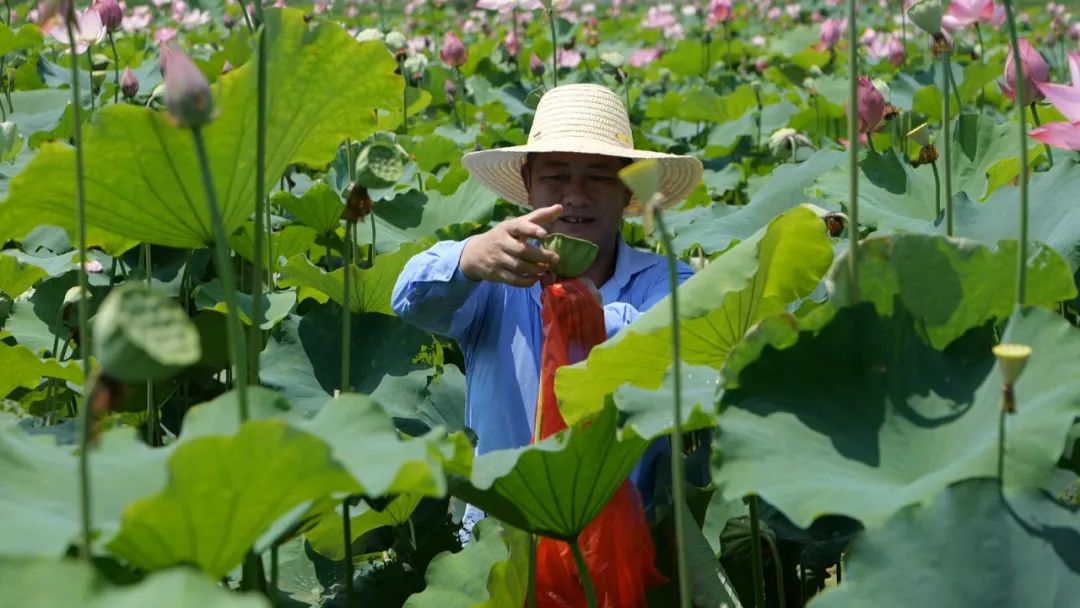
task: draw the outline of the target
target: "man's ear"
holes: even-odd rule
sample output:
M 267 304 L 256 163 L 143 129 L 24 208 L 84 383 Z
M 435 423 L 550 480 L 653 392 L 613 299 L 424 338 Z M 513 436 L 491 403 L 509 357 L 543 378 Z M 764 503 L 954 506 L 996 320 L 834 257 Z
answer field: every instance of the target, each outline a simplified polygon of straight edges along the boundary
M 523 184 L 527 194 L 531 194 L 531 169 L 528 163 L 526 162 L 521 165 L 520 169 L 520 173 Z

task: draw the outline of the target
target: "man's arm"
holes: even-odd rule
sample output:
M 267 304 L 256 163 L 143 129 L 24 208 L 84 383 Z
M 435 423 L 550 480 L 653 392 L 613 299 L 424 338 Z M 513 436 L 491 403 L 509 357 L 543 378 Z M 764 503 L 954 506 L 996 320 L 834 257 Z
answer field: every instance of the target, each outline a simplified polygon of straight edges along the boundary
M 427 331 L 460 340 L 471 328 L 473 319 L 479 316 L 484 298 L 484 282 L 471 280 L 460 270 L 460 258 L 469 238 L 464 241 L 442 241 L 410 259 L 397 279 L 391 298 L 391 306 L 395 313 L 403 319 Z
M 651 268 L 647 271 L 650 276 L 638 278 L 639 281 L 643 280 L 650 286 L 649 295 L 645 302 L 639 307 L 623 302 L 614 302 L 604 306 L 605 320 L 608 336 L 610 337 L 635 320 L 643 313 L 670 294 L 669 282 L 666 264 Z M 677 261 L 677 280 L 680 285 L 692 276 L 694 271 L 689 265 Z

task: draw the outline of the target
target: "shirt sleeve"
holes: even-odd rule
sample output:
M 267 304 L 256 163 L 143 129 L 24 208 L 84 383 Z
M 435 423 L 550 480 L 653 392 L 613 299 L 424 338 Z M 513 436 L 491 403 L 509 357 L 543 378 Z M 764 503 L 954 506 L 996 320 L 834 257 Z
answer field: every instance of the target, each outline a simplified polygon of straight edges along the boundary
M 605 320 L 607 332 L 609 338 L 636 319 L 643 313 L 670 294 L 668 277 L 665 265 L 658 265 L 648 270 L 650 277 L 641 277 L 650 287 L 644 302 L 640 307 L 636 307 L 631 304 L 623 302 L 614 302 L 604 306 Z M 677 262 L 677 280 L 680 285 L 692 276 L 694 271 L 690 266 L 681 262 Z
M 421 329 L 460 340 L 469 332 L 475 319 L 482 314 L 486 282 L 469 280 L 460 269 L 460 256 L 468 240 L 460 241 L 441 241 L 409 260 L 398 277 L 391 298 L 391 307 L 398 316 Z

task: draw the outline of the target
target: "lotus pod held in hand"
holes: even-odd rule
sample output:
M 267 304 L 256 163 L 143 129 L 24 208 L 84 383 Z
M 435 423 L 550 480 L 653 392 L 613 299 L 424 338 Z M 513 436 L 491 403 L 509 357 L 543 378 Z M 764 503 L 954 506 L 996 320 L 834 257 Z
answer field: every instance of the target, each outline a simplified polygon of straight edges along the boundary
M 543 240 L 543 247 L 558 254 L 559 260 L 552 270 L 559 278 L 575 278 L 583 274 L 590 266 L 595 259 L 598 252 L 598 246 L 589 241 L 572 237 L 561 233 L 553 233 Z

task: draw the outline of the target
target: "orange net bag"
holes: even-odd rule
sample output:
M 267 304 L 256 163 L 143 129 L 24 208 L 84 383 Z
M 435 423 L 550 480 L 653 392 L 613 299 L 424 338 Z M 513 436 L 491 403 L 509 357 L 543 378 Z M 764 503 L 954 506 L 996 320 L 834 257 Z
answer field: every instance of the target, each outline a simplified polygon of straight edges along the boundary
M 667 582 L 654 566 L 655 550 L 645 517 L 640 496 L 630 481 L 625 480 L 601 513 L 581 533 L 578 542 L 594 585 L 598 606 L 606 608 L 646 607 L 646 588 Z M 554 387 L 556 368 L 585 359 L 592 347 L 607 339 L 603 309 L 590 288 L 580 280 L 570 279 L 549 284 L 543 290 L 541 299 L 543 327 L 542 369 L 533 443 L 568 427 L 558 410 Z M 538 543 L 536 563 L 536 605 L 541 608 L 578 608 L 586 605 L 585 595 L 570 546 L 567 542 L 542 537 Z

